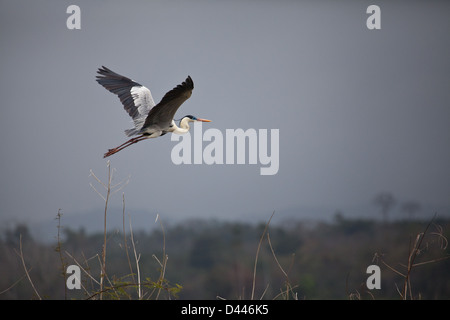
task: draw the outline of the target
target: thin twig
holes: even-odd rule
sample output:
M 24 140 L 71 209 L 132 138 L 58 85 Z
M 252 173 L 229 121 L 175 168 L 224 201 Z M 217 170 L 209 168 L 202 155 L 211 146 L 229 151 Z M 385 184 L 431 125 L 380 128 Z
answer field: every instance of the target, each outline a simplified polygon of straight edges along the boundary
M 106 236 L 107 230 L 107 212 L 109 197 L 111 190 L 111 184 L 112 178 L 110 162 L 108 159 L 107 163 L 108 171 L 108 181 L 106 189 L 105 205 L 104 212 L 104 241 L 102 253 L 101 273 L 100 278 L 100 291 L 102 291 L 104 278 L 106 275 L 106 254 L 107 234 Z M 100 296 L 100 300 L 102 300 L 103 296 L 101 292 Z
M 450 258 L 450 255 L 448 255 L 443 257 L 442 257 L 431 260 L 418 263 L 413 264 L 412 267 L 415 267 L 428 264 L 448 259 Z
M 140 253 L 138 257 L 136 250 L 133 235 L 131 220 L 131 217 L 130 220 L 130 230 L 131 240 L 133 248 L 136 264 L 137 271 L 138 287 L 138 297 L 140 301 L 142 297 L 141 285 L 140 270 L 139 265 L 140 255 Z
M 380 261 L 387 267 L 394 272 L 403 277 L 406 277 L 406 275 L 405 275 L 394 268 L 392 267 L 388 264 L 381 258 Z
M 289 289 L 286 289 L 286 291 L 282 291 L 273 298 L 273 300 L 276 300 L 279 296 L 283 295 L 287 295 L 290 293 L 287 291 L 291 291 L 291 294 L 293 294 L 294 300 L 298 300 L 298 296 L 296 292 L 294 295 L 293 290 L 294 289 L 300 286 L 297 285 L 293 287 L 290 287 L 289 285 Z
M 1 295 L 13 288 L 15 286 L 23 280 L 26 276 L 26 274 L 25 274 L 21 277 L 9 287 L 4 290 L 0 292 L 0 296 Z M 28 272 L 31 271 L 32 268 L 31 267 L 28 271 Z
M 104 200 L 102 201 L 106 201 L 105 197 L 91 184 L 93 183 L 90 183 L 91 188 Z
M 122 283 L 124 284 L 115 285 L 110 287 L 106 287 L 101 291 L 96 292 L 87 297 L 87 300 L 90 300 L 97 296 L 102 294 L 113 290 L 116 291 L 117 289 L 131 287 L 136 286 L 136 284 L 134 283 Z M 151 281 L 145 281 L 141 283 L 141 284 L 145 286 L 156 286 L 154 285 L 156 284 Z
M 64 280 L 64 298 L 67 299 L 67 284 L 66 286 L 67 276 L 66 268 L 67 264 L 65 262 L 64 257 L 61 250 L 61 242 L 60 231 L 62 227 L 61 224 L 61 218 L 62 216 L 61 209 L 58 209 L 58 211 L 56 219 L 58 220 L 57 231 L 57 245 L 55 249 L 58 252 L 61 263 L 62 273 Z
M 271 243 L 269 233 L 267 233 L 267 237 L 269 246 L 275 261 L 277 264 L 279 268 L 286 278 L 287 282 L 289 280 L 288 277 L 287 273 L 284 270 L 278 260 L 275 253 Z
M 159 259 L 158 262 L 160 263 L 161 267 L 160 277 L 158 282 L 160 286 L 160 287 L 156 296 L 156 300 L 158 300 L 160 294 L 164 279 L 165 275 L 166 265 L 167 265 L 168 255 L 166 255 L 165 246 L 165 232 L 161 219 L 159 218 L 159 214 L 158 214 L 155 221 L 159 221 L 162 230 L 163 240 L 163 255 L 162 259 L 163 263 L 159 262 Z
M 261 295 L 260 299 L 261 301 L 264 297 L 266 293 L 267 292 L 270 285 L 270 283 L 267 283 L 266 287 L 262 294 Z
M 107 185 L 102 182 L 94 173 L 91 168 L 90 172 L 90 176 L 94 177 L 95 180 L 99 183 L 106 189 L 107 189 Z M 109 159 L 107 162 L 107 167 L 109 164 Z
M 255 260 L 254 267 L 253 276 L 252 289 L 251 300 L 255 299 L 254 298 L 255 289 L 256 277 L 256 271 L 259 253 L 262 241 L 263 241 L 265 234 L 268 228 L 272 218 L 274 216 L 275 212 L 276 211 L 274 211 L 271 216 L 267 223 L 266 222 L 265 228 L 261 236 L 260 240 L 258 244 Z
M 137 281 L 135 281 L 134 272 L 131 264 L 131 260 L 129 255 L 128 248 L 126 233 L 125 222 L 125 199 L 124 192 L 122 197 L 123 205 L 123 213 L 122 211 L 123 217 L 123 233 L 125 250 L 130 271 L 131 276 L 134 283 Z M 131 215 L 129 218 L 130 222 L 130 227 L 131 225 Z
M 282 267 L 277 258 L 271 243 L 270 237 L 268 232 L 267 234 L 267 237 L 269 246 L 275 261 L 277 264 L 279 268 L 284 275 L 286 279 L 286 301 L 289 297 L 289 292 L 291 293 L 294 298 L 296 295 L 292 290 L 292 286 L 290 285 L 290 281 L 287 273 Z
M 414 265 L 414 261 L 420 251 L 421 246 L 426 234 L 436 215 L 434 215 L 434 216 L 425 229 L 423 233 L 419 233 L 416 237 L 413 248 L 409 255 L 408 260 L 408 264 L 406 276 L 404 284 L 403 293 L 403 299 L 406 300 L 407 296 L 406 297 L 408 286 L 409 288 L 410 297 L 412 300 L 412 292 L 410 282 L 410 276 L 412 269 Z
M 22 248 L 22 236 L 20 233 L 19 240 L 19 247 L 20 253 L 19 255 L 21 259 L 23 267 L 25 271 L 27 277 L 35 293 L 39 299 L 39 300 L 43 300 L 42 299 L 34 285 L 33 281 L 32 281 L 29 273 L 26 266 L 24 259 Z

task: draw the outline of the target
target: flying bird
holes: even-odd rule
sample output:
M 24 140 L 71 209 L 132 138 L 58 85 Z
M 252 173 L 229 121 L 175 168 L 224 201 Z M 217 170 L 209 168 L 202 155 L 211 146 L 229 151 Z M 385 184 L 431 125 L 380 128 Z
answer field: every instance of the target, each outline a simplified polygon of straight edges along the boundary
M 180 134 L 184 134 L 188 132 L 190 128 L 189 123 L 199 121 L 206 122 L 210 122 L 210 120 L 198 118 L 191 115 L 184 116 L 180 121 L 178 127 L 173 118 L 179 107 L 191 96 L 194 85 L 189 75 L 184 82 L 166 93 L 159 103 L 155 105 L 150 90 L 144 86 L 103 66 L 97 72 L 96 81 L 105 88 L 118 96 L 125 109 L 134 122 L 134 128 L 125 130 L 125 134 L 129 137 L 137 136 L 114 148 L 110 149 L 104 154 L 104 158 L 108 157 L 133 144 L 147 139 L 162 136 L 169 132 Z

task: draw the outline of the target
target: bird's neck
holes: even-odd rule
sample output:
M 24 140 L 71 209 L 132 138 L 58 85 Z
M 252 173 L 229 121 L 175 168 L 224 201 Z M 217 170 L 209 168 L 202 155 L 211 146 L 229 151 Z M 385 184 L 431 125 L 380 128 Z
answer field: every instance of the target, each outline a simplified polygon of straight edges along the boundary
M 177 126 L 173 120 L 172 119 L 172 124 L 175 129 L 174 129 L 173 133 L 180 134 L 184 134 L 188 132 L 190 128 L 189 123 L 188 125 L 188 120 L 184 119 L 182 119 L 182 121 L 180 123 L 180 127 Z

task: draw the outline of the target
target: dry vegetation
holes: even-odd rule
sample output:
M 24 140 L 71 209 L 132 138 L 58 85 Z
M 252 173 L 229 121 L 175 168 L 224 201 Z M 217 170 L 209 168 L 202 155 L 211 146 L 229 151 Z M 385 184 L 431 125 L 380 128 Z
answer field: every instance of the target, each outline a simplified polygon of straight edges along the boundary
M 271 220 L 256 225 L 199 220 L 191 220 L 167 228 L 157 217 L 159 228 L 150 232 L 141 230 L 133 232 L 131 217 L 125 215 L 125 199 L 123 195 L 123 229 L 119 231 L 107 231 L 109 197 L 123 187 L 127 181 L 111 186 L 112 172 L 108 164 L 108 178 L 106 184 L 91 173 L 96 183 L 104 189 L 103 193 L 92 186 L 105 202 L 104 219 L 104 232 L 100 234 L 87 234 L 82 230 L 72 230 L 64 225 L 64 218 L 60 210 L 57 214 L 56 241 L 51 245 L 39 243 L 32 238 L 27 227 L 22 224 L 4 232 L 0 239 L 0 299 L 450 299 L 450 264 L 448 244 L 450 220 L 431 216 L 427 221 L 407 220 L 394 222 L 347 219 L 337 214 L 333 223 L 319 223 L 313 226 L 297 221 L 281 226 L 274 226 Z M 366 286 L 366 267 L 375 263 L 381 267 L 381 290 L 369 290 Z M 77 265 L 81 271 L 81 289 L 68 290 L 66 283 L 70 275 L 66 272 L 68 265 Z

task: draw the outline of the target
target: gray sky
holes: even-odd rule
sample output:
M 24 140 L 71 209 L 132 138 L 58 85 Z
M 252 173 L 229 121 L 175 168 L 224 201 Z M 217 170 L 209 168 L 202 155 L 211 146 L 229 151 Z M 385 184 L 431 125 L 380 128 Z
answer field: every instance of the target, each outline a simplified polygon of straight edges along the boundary
M 448 1 L 205 1 L 0 1 L 0 121 L 1 165 L 0 220 L 5 221 L 35 221 L 54 217 L 60 207 L 68 217 L 103 208 L 102 201 L 89 185 L 96 182 L 88 175 L 91 168 L 100 179 L 106 179 L 106 161 L 102 158 L 103 152 L 127 140 L 122 131 L 133 126 L 118 99 L 95 82 L 96 69 L 103 65 L 148 87 L 157 103 L 167 91 L 190 75 L 195 83 L 193 95 L 178 111 L 177 118 L 190 113 L 214 121 L 203 125 L 203 129 L 216 128 L 225 134 L 226 129 L 280 129 L 279 172 L 273 176 L 260 176 L 259 165 L 173 165 L 170 156 L 175 143 L 169 135 L 137 144 L 110 158 L 116 183 L 130 176 L 130 181 L 124 190 L 128 212 L 146 210 L 151 225 L 156 214 L 180 217 L 237 218 L 251 213 L 266 221 L 274 209 L 279 213 L 300 208 L 325 208 L 347 210 L 361 206 L 370 206 L 374 195 L 382 191 L 390 191 L 401 201 L 416 200 L 432 208 L 450 207 L 450 25 Z M 381 7 L 381 30 L 368 31 L 366 8 L 375 3 Z M 81 30 L 68 30 L 66 9 L 72 3 L 81 8 Z M 121 207 L 121 192 L 111 198 L 111 206 Z

